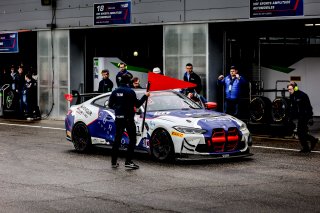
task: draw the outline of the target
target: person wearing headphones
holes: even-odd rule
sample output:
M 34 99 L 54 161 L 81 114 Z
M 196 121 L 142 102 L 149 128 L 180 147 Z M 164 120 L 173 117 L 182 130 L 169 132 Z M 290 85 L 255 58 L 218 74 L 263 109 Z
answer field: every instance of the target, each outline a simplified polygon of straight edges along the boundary
M 313 126 L 313 109 L 311 105 L 310 100 L 307 94 L 300 90 L 299 89 L 296 83 L 296 82 L 291 81 L 287 86 L 288 91 L 290 95 L 290 120 L 292 120 L 297 119 L 298 123 L 297 124 L 297 134 L 302 148 L 300 151 L 301 153 L 305 153 L 309 152 L 314 149 L 317 143 L 318 143 L 318 139 L 308 133 L 308 124 Z M 311 143 L 311 144 L 309 148 L 308 141 Z
M 126 74 L 130 76 L 130 81 L 133 77 L 133 75 L 128 71 L 127 70 L 127 65 L 125 63 L 121 62 L 118 65 L 120 70 L 119 71 L 116 76 L 116 83 L 118 88 L 120 85 L 120 83 L 122 76 Z

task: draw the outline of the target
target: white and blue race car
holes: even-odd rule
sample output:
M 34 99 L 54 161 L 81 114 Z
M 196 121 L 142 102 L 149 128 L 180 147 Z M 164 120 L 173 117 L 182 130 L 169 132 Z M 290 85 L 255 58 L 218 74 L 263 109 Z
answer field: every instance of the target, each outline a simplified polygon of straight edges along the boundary
M 137 129 L 137 138 L 136 151 L 149 153 L 155 160 L 164 161 L 175 159 L 204 159 L 223 158 L 244 157 L 252 155 L 249 148 L 252 144 L 251 135 L 245 123 L 236 118 L 226 114 L 207 109 L 193 101 L 184 95 L 174 90 L 151 92 L 147 105 L 147 109 L 145 113 L 145 121 L 143 123 L 144 111 L 144 105 L 136 110 L 135 121 Z M 111 148 L 115 138 L 115 118 L 114 111 L 108 108 L 108 101 L 111 93 L 105 93 L 90 99 L 80 104 L 71 106 L 66 116 L 65 121 L 66 133 L 67 139 L 71 141 L 77 151 L 85 151 L 96 145 L 102 145 Z M 126 149 L 129 140 L 125 131 L 121 143 L 121 149 Z M 145 90 L 136 90 L 138 98 L 144 94 Z

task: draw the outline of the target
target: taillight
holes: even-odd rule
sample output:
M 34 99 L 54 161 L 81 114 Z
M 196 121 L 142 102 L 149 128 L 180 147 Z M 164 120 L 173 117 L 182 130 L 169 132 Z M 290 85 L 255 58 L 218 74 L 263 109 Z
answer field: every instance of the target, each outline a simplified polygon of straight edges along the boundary
M 69 109 L 67 113 L 67 115 L 70 115 L 72 112 L 73 111 Z

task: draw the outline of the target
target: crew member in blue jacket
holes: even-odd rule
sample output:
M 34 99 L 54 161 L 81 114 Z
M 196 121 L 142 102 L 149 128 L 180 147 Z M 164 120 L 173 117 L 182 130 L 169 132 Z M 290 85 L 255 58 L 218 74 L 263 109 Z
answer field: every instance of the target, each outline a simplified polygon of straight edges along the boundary
M 231 66 L 230 69 L 230 75 L 229 75 L 225 77 L 221 74 L 218 78 L 218 85 L 223 85 L 225 90 L 225 101 L 224 112 L 231 115 L 237 117 L 238 113 L 239 104 L 239 100 L 241 96 L 241 90 L 246 81 L 243 77 L 238 74 L 238 70 L 235 66 Z
M 147 99 L 148 96 L 150 96 L 150 92 L 146 92 L 144 96 L 140 99 L 141 100 L 137 99 L 135 91 L 131 89 L 129 85 L 131 82 L 131 75 L 125 74 L 121 76 L 120 87 L 114 90 L 111 95 L 109 101 L 108 106 L 115 111 L 115 119 L 116 131 L 115 140 L 113 144 L 112 151 L 112 161 L 111 159 L 112 168 L 116 168 L 120 165 L 117 162 L 119 147 L 124 130 L 125 128 L 127 132 L 129 137 L 129 143 L 126 156 L 125 167 L 134 169 L 138 169 L 140 167 L 132 162 L 133 153 L 136 145 L 136 127 L 134 119 L 135 112 L 135 108 L 139 108 Z
M 128 70 L 127 72 L 127 68 L 125 67 L 127 67 L 125 63 L 121 62 L 120 64 L 119 62 L 119 69 L 120 69 L 116 76 L 116 83 L 118 88 L 120 86 L 120 82 L 123 75 L 125 75 L 125 74 L 130 76 L 130 81 L 133 77 L 133 76 Z

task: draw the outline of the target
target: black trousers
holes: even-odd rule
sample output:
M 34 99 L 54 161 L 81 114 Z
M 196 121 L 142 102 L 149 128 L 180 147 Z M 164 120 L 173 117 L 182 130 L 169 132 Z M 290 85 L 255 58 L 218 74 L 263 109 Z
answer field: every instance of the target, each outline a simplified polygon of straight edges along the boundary
M 116 131 L 115 140 L 113 144 L 112 151 L 112 162 L 114 165 L 117 161 L 119 150 L 119 148 L 124 131 L 125 128 L 127 132 L 129 137 L 129 143 L 126 155 L 126 162 L 131 161 L 133 156 L 134 148 L 135 148 L 137 139 L 136 138 L 136 128 L 135 123 L 133 118 L 128 119 L 124 118 L 117 118 L 115 119 Z
M 225 102 L 225 107 L 224 112 L 230 115 L 237 117 L 238 113 L 239 104 L 239 100 L 237 99 L 226 99 Z
M 303 149 L 308 150 L 310 149 L 308 144 L 308 140 L 310 142 L 313 142 L 317 140 L 316 138 L 308 133 L 308 119 L 304 118 L 300 118 L 298 119 L 297 130 L 297 134 L 301 145 Z

